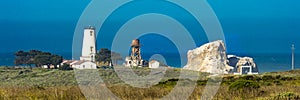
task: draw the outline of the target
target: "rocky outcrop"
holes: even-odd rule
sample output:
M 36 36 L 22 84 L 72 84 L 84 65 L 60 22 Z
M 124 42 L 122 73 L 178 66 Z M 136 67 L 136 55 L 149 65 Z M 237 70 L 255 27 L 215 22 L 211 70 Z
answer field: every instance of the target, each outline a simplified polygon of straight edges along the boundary
M 188 51 L 188 61 L 187 65 L 184 66 L 184 69 L 199 71 L 203 72 L 214 73 L 223 73 L 225 74 L 229 72 L 229 71 L 233 68 L 227 65 L 227 61 L 226 48 L 224 42 L 220 40 L 209 43 L 205 44 L 202 46 L 193 50 Z
M 234 69 L 234 72 L 240 72 L 240 66 L 252 66 L 253 72 L 258 72 L 258 69 L 253 59 L 254 58 L 248 57 L 240 57 L 233 55 L 228 55 L 228 65 L 234 67 L 235 71 Z

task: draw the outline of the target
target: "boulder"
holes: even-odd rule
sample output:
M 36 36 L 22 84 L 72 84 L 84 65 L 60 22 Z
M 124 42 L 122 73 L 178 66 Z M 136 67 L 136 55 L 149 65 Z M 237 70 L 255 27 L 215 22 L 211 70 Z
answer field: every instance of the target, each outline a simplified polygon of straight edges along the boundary
M 216 41 L 205 44 L 202 46 L 193 50 L 189 50 L 188 53 L 188 60 L 187 65 L 184 66 L 184 69 L 192 70 L 197 71 L 210 73 L 227 74 L 232 68 L 232 67 L 227 65 L 227 61 L 226 48 L 224 42 L 220 40 Z

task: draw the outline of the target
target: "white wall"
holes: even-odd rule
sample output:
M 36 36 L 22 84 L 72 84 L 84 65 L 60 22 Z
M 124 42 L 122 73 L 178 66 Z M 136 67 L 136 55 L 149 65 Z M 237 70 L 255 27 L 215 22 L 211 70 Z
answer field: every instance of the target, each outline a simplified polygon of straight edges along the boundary
M 91 57 L 92 55 L 90 54 L 95 54 L 96 52 L 96 44 L 95 46 L 96 42 L 95 31 L 93 28 L 88 28 L 84 29 L 84 34 L 82 48 L 82 52 L 80 60 L 84 60 L 93 61 L 95 59 L 95 55 L 93 55 L 93 58 Z M 91 48 L 92 46 L 92 50 Z
M 95 63 L 91 62 L 85 62 L 79 65 L 74 65 L 75 67 L 73 68 L 80 69 L 97 69 L 97 67 Z
M 149 68 L 159 68 L 160 67 L 160 63 L 157 61 L 150 61 L 149 64 Z

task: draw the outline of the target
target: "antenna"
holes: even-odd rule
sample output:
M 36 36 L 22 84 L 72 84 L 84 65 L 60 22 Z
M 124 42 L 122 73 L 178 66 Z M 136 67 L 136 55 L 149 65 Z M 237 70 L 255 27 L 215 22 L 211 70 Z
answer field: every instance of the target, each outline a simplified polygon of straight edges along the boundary
M 294 64 L 294 52 L 295 54 L 294 50 L 295 52 L 295 47 L 293 43 L 292 46 L 292 70 L 294 70 L 295 69 Z

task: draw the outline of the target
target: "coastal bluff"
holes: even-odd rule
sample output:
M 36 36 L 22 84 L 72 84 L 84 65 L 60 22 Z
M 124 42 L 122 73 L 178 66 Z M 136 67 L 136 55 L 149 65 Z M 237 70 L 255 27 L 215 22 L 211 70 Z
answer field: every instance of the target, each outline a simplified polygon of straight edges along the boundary
M 216 74 L 225 74 L 236 73 L 240 73 L 241 66 L 252 66 L 253 72 L 258 72 L 258 69 L 253 59 L 254 58 L 246 57 L 240 57 L 233 55 L 227 55 L 226 52 L 226 48 L 224 43 L 222 40 L 218 40 L 203 45 L 193 50 L 189 50 L 187 55 L 188 61 L 186 65 L 185 65 L 183 69 L 191 70 Z

